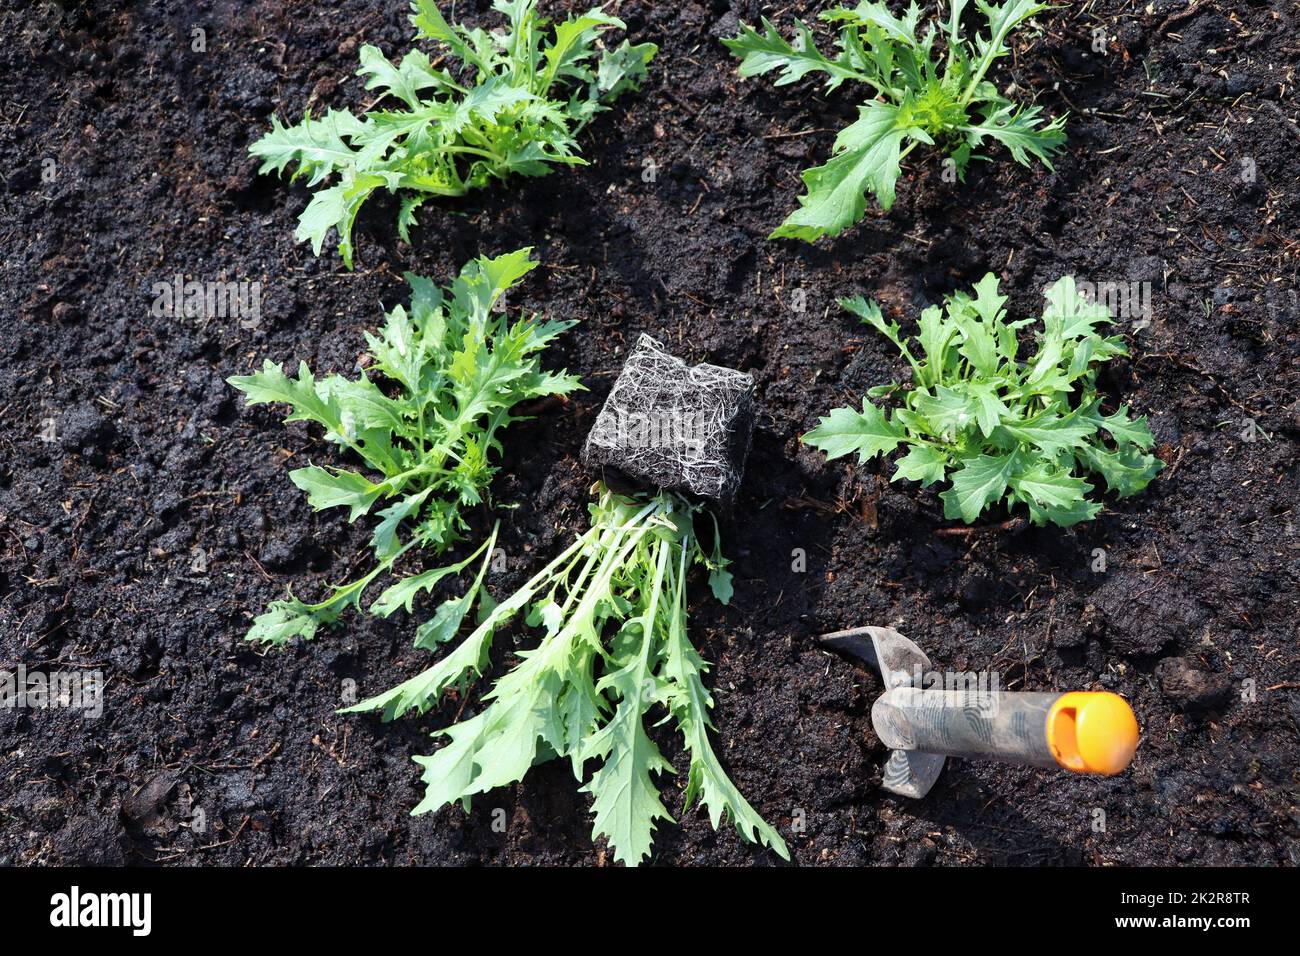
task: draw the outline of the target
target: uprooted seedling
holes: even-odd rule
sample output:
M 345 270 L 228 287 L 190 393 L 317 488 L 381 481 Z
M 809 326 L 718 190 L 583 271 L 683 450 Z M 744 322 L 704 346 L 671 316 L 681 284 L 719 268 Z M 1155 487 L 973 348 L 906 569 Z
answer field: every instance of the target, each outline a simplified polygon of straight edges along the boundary
M 327 599 L 311 605 L 294 598 L 272 602 L 246 635 L 253 641 L 280 645 L 296 636 L 311 640 L 321 624 L 333 624 L 349 607 L 360 608 L 364 591 L 405 553 L 416 547 L 441 555 L 468 530 L 463 511 L 480 503 L 497 469 L 490 460 L 501 451 L 500 432 L 519 417 L 512 412 L 521 402 L 545 396 L 567 394 L 582 387 L 575 376 L 542 370 L 538 354 L 574 321 L 543 321 L 535 314 L 511 322 L 506 312 L 494 308 L 501 297 L 537 265 L 527 248 L 491 259 L 482 257 L 467 264 L 449 288 L 441 289 L 428 279 L 406 274 L 412 295 L 410 310 L 400 305 L 388 312 L 379 335 L 365 333 L 373 364 L 354 380 L 336 374 L 317 380 L 304 361 L 294 379 L 268 359 L 260 373 L 229 378 L 229 383 L 246 394 L 248 404 L 285 403 L 292 409 L 284 421 L 311 421 L 325 428 L 325 440 L 351 452 L 367 471 L 310 465 L 289 474 L 315 510 L 346 506 L 351 522 L 383 503 L 371 540 L 375 566 L 359 579 L 334 587 Z M 400 607 L 410 611 L 415 598 L 449 575 L 461 572 L 483 552 L 487 552 L 470 594 L 447 602 L 416 631 L 416 646 L 433 647 L 454 635 L 478 594 L 491 557 L 494 535 L 464 561 L 403 578 L 387 588 L 371 606 L 371 612 L 387 618 Z
M 746 840 L 764 843 L 788 859 L 785 841 L 747 802 L 725 772 L 710 742 L 712 698 L 702 679 L 707 667 L 688 636 L 687 577 L 693 565 L 707 567 L 712 594 L 725 604 L 732 596 L 732 582 L 714 519 L 711 548 L 701 543 L 695 527 L 707 514 L 703 505 L 671 490 L 621 495 L 597 484 L 590 527 L 513 594 L 483 612 L 481 623 L 446 656 L 417 676 L 346 711 L 379 711 L 385 720 L 434 708 L 447 690 L 463 689 L 485 670 L 494 633 L 523 611 L 529 625 L 542 631 L 541 641 L 494 683 L 478 713 L 436 734 L 447 739 L 445 747 L 416 759 L 424 768 L 425 797 L 413 812 L 430 812 L 519 781 L 536 762 L 557 757 L 567 759 L 577 780 L 585 780 L 588 761 L 597 763 L 583 790 L 593 796 L 594 835 L 606 837 L 617 860 L 636 865 L 649 854 L 657 821 L 670 819 L 654 778 L 673 769 L 645 729 L 660 711 L 681 733 L 689 760 L 684 805 L 703 802 L 716 829 L 727 816 Z M 712 450 L 748 447 L 748 438 L 717 433 L 685 451 L 698 463 Z M 716 370 L 747 380 L 743 396 L 731 393 L 732 414 L 709 416 L 709 422 L 738 422 L 736 411 L 752 390 L 752 379 L 730 370 Z M 714 462 L 711 474 L 739 471 L 736 463 Z M 644 339 L 629 365 L 648 352 Z M 688 375 L 685 364 L 674 358 L 676 374 Z M 610 424 L 608 402 L 601 416 Z
M 1021 22 L 1051 7 L 1033 0 L 1008 0 L 1000 4 L 975 1 L 988 26 L 988 35 L 963 36 L 960 20 L 969 0 L 950 0 L 948 18 L 918 35 L 920 8 L 913 2 L 900 19 L 881 2 L 863 2 L 854 7 L 833 6 L 819 17 L 838 28 L 837 55 L 828 58 L 818 50 L 809 26 L 796 19 L 798 38 L 793 46 L 764 18 L 761 33 L 748 26 L 723 43 L 741 60 L 740 74 L 747 77 L 780 69 L 777 86 L 791 84 L 810 74 L 824 73 L 828 92 L 847 82 L 864 84 L 872 96 L 860 108 L 859 119 L 838 133 L 831 160 L 802 174 L 807 193 L 799 198 L 800 205 L 769 237 L 813 241 L 824 235 L 836 235 L 864 218 L 866 192 L 874 196 L 886 212 L 892 206 L 903 160 L 919 145 L 932 146 L 946 156 L 955 175 L 963 180 L 971 159 L 988 159 L 979 152 L 990 141 L 1004 145 L 1018 163 L 1029 165 L 1031 156 L 1051 170 L 1051 157 L 1064 144 L 1064 117 L 1045 122 L 1039 106 L 1018 106 L 985 77 L 995 60 L 1008 54 L 1007 37 Z
M 1097 327 L 1112 323 L 1107 305 L 1086 301 L 1069 276 L 1048 287 L 1036 352 L 1020 361 L 1018 332 L 1034 320 L 1008 321 L 996 277 L 989 273 L 974 288 L 974 297 L 959 292 L 920 313 L 919 339 L 904 341 L 898 322 L 886 322 L 877 303 L 856 296 L 840 304 L 892 341 L 913 371 L 910 389 L 895 382 L 870 389 L 860 411 L 837 407 L 803 438 L 833 459 L 856 452 L 861 462 L 904 445 L 908 453 L 898 460 L 893 478 L 919 481 L 925 487 L 948 480 L 950 487 L 941 493 L 945 516 L 970 523 L 1005 498 L 1008 508 L 1024 504 L 1034 524 L 1068 526 L 1095 518 L 1103 505 L 1087 496 L 1095 488 L 1085 477 L 1100 476 L 1109 491 L 1123 497 L 1142 491 L 1164 464 L 1149 453 L 1154 439 L 1144 417 L 1130 418 L 1127 405 L 1104 415 L 1096 378 L 1101 364 L 1128 353 L 1121 337 L 1099 335 Z M 901 395 L 904 403 L 889 412 L 869 400 Z
M 317 256 L 330 229 L 336 229 L 340 254 L 350 269 L 353 261 L 352 227 L 361 206 L 376 189 L 400 195 L 397 229 L 406 242 L 420 206 L 436 197 L 456 197 L 514 175 L 542 176 L 556 165 L 584 164 L 575 138 L 584 126 L 625 92 L 639 89 L 657 48 L 650 43 L 601 48 L 601 36 L 625 24 L 597 8 L 554 24 L 549 35 L 533 0 L 495 0 L 494 9 L 508 17 L 506 30 L 490 32 L 447 22 L 433 0 L 415 0 L 411 18 L 418 39 L 431 40 L 441 48 L 437 60 L 415 49 L 394 65 L 372 44 L 361 47 L 359 75 L 366 77 L 366 89 L 380 93 L 376 105 L 361 116 L 331 109 L 317 120 L 307 111 L 299 124 L 287 128 L 273 118 L 273 128 L 249 148 L 263 162 L 259 172 L 281 172 L 293 165 L 292 179 L 304 178 L 315 193 L 300 218 L 295 238 L 310 241 Z M 457 65 L 454 72 L 436 65 L 444 60 Z

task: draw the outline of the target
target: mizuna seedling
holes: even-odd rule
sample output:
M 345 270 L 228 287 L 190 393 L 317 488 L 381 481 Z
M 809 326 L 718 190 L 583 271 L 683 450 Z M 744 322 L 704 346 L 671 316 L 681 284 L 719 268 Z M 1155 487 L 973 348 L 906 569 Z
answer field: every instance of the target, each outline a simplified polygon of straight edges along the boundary
M 279 645 L 294 637 L 313 638 L 320 624 L 333 624 L 348 607 L 359 607 L 365 589 L 403 554 L 417 545 L 439 555 L 462 537 L 463 509 L 479 504 L 497 469 L 489 459 L 501 450 L 500 432 L 517 417 L 511 411 L 521 402 L 548 395 L 564 395 L 582 387 L 575 376 L 543 371 L 538 354 L 574 321 L 540 321 L 536 315 L 511 322 L 505 312 L 493 310 L 498 300 L 536 266 L 527 248 L 492 259 L 482 257 L 467 264 L 450 287 L 441 290 L 428 279 L 406 274 L 412 293 L 410 311 L 399 305 L 387 314 L 379 335 L 365 334 L 373 376 L 315 378 L 304 361 L 295 380 L 269 359 L 258 374 L 229 378 L 230 384 L 246 394 L 248 404 L 285 403 L 292 409 L 285 421 L 311 421 L 325 428 L 325 440 L 351 452 L 366 467 L 364 471 L 311 465 L 289 474 L 315 510 L 346 506 L 351 522 L 385 502 L 371 540 L 376 566 L 360 579 L 336 587 L 325 601 L 309 605 L 293 597 L 271 603 L 250 628 L 248 640 Z M 384 618 L 402 606 L 409 612 L 415 597 L 448 575 L 461 572 L 479 553 L 488 552 L 470 596 L 446 604 L 416 631 L 416 645 L 432 647 L 454 636 L 483 580 L 491 550 L 491 540 L 460 563 L 407 577 L 386 589 L 370 608 Z
M 806 194 L 798 198 L 800 205 L 768 238 L 796 238 L 811 242 L 824 235 L 837 235 L 863 218 L 869 192 L 886 212 L 892 206 L 903 160 L 920 144 L 942 151 L 961 180 L 971 159 L 988 159 L 979 152 L 990 141 L 1004 145 L 1023 166 L 1033 157 L 1051 170 L 1050 158 L 1064 144 L 1064 117 L 1045 122 L 1039 107 L 1016 105 L 986 78 L 991 65 L 1009 52 L 1006 38 L 1016 26 L 1050 6 L 1033 0 L 1007 0 L 1003 4 L 974 2 L 987 24 L 988 35 L 963 36 L 960 21 L 968 0 L 950 0 L 948 19 L 930 26 L 918 37 L 920 8 L 913 2 L 899 19 L 882 2 L 863 2 L 854 8 L 836 6 L 822 13 L 819 19 L 838 27 L 837 54 L 829 58 L 818 50 L 809 27 L 796 19 L 797 43 L 788 43 L 768 20 L 761 20 L 762 34 L 745 25 L 738 36 L 722 42 L 741 60 L 740 73 L 746 77 L 781 70 L 776 86 L 791 84 L 810 74 L 824 74 L 828 92 L 847 82 L 864 84 L 871 97 L 860 106 L 858 120 L 838 133 L 830 161 L 803 173 Z
M 897 461 L 893 479 L 919 480 L 923 487 L 947 481 L 950 487 L 941 494 L 945 516 L 970 523 L 1005 499 L 1008 509 L 1023 503 L 1034 524 L 1067 526 L 1094 518 L 1103 505 L 1087 497 L 1095 487 L 1084 478 L 1098 475 L 1121 498 L 1142 491 L 1164 464 L 1148 452 L 1154 439 L 1144 417 L 1130 418 L 1126 404 L 1105 415 L 1096 383 L 1099 366 L 1127 352 L 1121 337 L 1101 337 L 1095 327 L 1112 324 L 1107 305 L 1086 301 L 1068 276 L 1048 287 L 1036 352 L 1020 361 L 1018 331 L 1034 320 L 1007 321 L 996 277 L 989 273 L 974 287 L 975 297 L 959 292 L 920 313 L 919 340 L 903 340 L 898 322 L 886 322 L 877 303 L 855 297 L 839 303 L 893 342 L 913 371 L 910 389 L 896 383 L 870 389 L 860 411 L 837 407 L 803 438 L 833 459 L 855 452 L 862 462 L 905 445 L 908 453 Z M 902 395 L 902 404 L 889 412 L 868 400 Z
M 377 106 L 360 116 L 332 109 L 316 120 L 307 111 L 298 125 L 285 127 L 274 117 L 271 130 L 249 148 L 263 162 L 259 172 L 281 172 L 293 165 L 292 179 L 304 178 L 315 193 L 299 220 L 295 238 L 310 241 L 317 256 L 331 227 L 337 231 L 339 252 L 349 269 L 353 260 L 352 226 L 362 205 L 375 190 L 384 189 L 401 197 L 397 223 L 400 236 L 407 241 L 419 207 L 431 198 L 460 196 L 513 175 L 542 176 L 555 165 L 585 164 L 575 140 L 582 127 L 625 92 L 638 89 L 658 48 L 648 43 L 603 49 L 598 42 L 608 30 L 625 28 L 623 22 L 596 9 L 555 24 L 548 33 L 533 0 L 497 0 L 493 7 L 508 17 L 507 29 L 490 33 L 447 22 L 433 0 L 414 0 L 411 19 L 418 39 L 432 40 L 441 50 L 434 62 L 421 50 L 412 50 L 396 65 L 371 44 L 361 47 L 358 75 L 366 77 L 366 90 L 378 92 Z M 433 64 L 445 61 L 456 64 L 454 71 Z

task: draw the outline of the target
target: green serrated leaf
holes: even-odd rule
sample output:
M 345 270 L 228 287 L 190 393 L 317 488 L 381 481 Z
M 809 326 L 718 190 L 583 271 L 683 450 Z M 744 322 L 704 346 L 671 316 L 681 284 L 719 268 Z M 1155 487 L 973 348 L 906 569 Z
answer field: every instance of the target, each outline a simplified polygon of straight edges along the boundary
M 410 613 L 414 599 L 421 593 L 431 590 L 444 578 L 463 570 L 464 564 L 460 563 L 437 568 L 403 578 L 383 591 L 379 597 L 370 607 L 371 613 L 381 617 L 388 617 L 400 608 Z
M 316 511 L 334 507 L 346 507 L 350 508 L 349 521 L 354 521 L 360 516 L 367 513 L 377 500 L 387 492 L 388 488 L 383 484 L 375 484 L 357 473 L 342 469 L 329 470 L 314 466 L 291 471 L 290 477 L 294 484 L 308 494 L 308 502 Z
M 325 239 L 331 229 L 337 232 L 339 251 L 346 266 L 351 269 L 353 259 L 352 226 L 363 203 L 375 189 L 393 182 L 388 176 L 358 172 L 350 168 L 344 171 L 341 181 L 336 185 L 316 192 L 300 218 L 294 235 L 297 241 L 309 241 L 315 255 L 319 255 Z
M 333 587 L 329 597 L 317 604 L 306 604 L 290 594 L 287 600 L 271 602 L 264 613 L 256 618 L 245 639 L 251 642 L 279 646 L 298 636 L 311 641 L 320 627 L 335 624 L 341 615 L 350 608 L 357 608 L 367 587 L 383 569 L 382 565 L 362 577 L 350 583 Z
M 247 395 L 247 405 L 275 403 L 288 403 L 292 409 L 285 421 L 312 421 L 322 425 L 330 432 L 341 434 L 344 430 L 342 424 L 342 410 L 334 400 L 317 389 L 315 379 L 306 363 L 300 363 L 297 380 L 288 378 L 279 364 L 266 360 L 260 373 L 248 376 L 233 376 L 226 381 Z
M 495 527 L 493 534 L 483 547 L 485 555 L 477 575 L 471 585 L 462 595 L 448 599 L 439 605 L 432 617 L 420 625 L 416 632 L 415 648 L 431 649 L 454 638 L 481 593 L 486 574 L 492 560 L 497 531 Z
M 898 460 L 895 472 L 891 480 L 907 479 L 921 482 L 924 488 L 936 482 L 944 479 L 949 461 L 944 453 L 928 445 L 917 444 L 912 446 L 907 454 Z
M 1047 306 L 1044 312 L 1044 323 L 1048 337 L 1069 341 L 1091 337 L 1096 338 L 1095 326 L 1112 324 L 1112 320 L 1107 305 L 1097 302 L 1089 302 L 1078 288 L 1073 276 L 1065 276 L 1049 286 L 1045 292 Z
M 1150 449 L 1154 443 L 1154 438 L 1144 415 L 1132 420 L 1128 417 L 1129 407 L 1122 404 L 1114 414 L 1107 416 L 1100 415 L 1095 409 L 1084 417 L 1093 427 L 1103 429 L 1118 443 L 1130 443 L 1145 451 Z
M 898 322 L 886 322 L 879 306 L 875 301 L 867 300 L 859 296 L 839 300 L 840 306 L 859 316 L 862 322 L 870 326 L 888 338 L 898 349 L 911 366 L 917 379 L 921 377 L 921 368 L 901 338 L 901 330 Z
M 276 116 L 272 116 L 272 130 L 249 147 L 250 154 L 262 160 L 259 173 L 283 173 L 289 165 L 297 166 L 292 178 L 306 177 L 308 187 L 315 187 L 334 172 L 351 166 L 356 153 L 348 141 L 361 135 L 365 126 L 350 113 L 330 110 L 320 120 L 313 120 L 308 109 L 299 124 L 293 127 L 285 127 Z
M 1026 503 L 1033 525 L 1044 526 L 1050 524 L 1060 527 L 1069 527 L 1082 522 L 1093 520 L 1102 509 L 1102 504 L 1082 499 L 1077 500 L 1066 506 L 1050 506 L 1042 505 L 1032 499 L 1027 499 Z
M 1016 454 L 993 456 L 981 454 L 961 461 L 951 475 L 951 488 L 940 495 L 944 503 L 945 518 L 960 518 L 967 524 L 972 523 L 986 507 L 998 502 L 1005 493 L 1012 475 L 1020 464 L 1020 460 Z
M 1040 460 L 1018 471 L 1010 480 L 1011 488 L 1024 499 L 1030 499 L 1046 507 L 1068 509 L 1084 498 L 1092 486 L 1080 478 Z
M 842 59 L 834 61 L 828 59 L 818 50 L 809 27 L 801 21 L 795 20 L 797 40 L 793 45 L 786 41 L 766 18 L 760 18 L 761 33 L 742 23 L 740 35 L 721 41 L 734 55 L 741 58 L 740 73 L 743 77 L 757 76 L 774 70 L 781 71 L 774 85 L 784 86 L 798 81 L 811 73 L 826 73 L 826 89 L 833 90 L 846 80 L 860 80 L 862 75 Z
M 1039 106 L 1017 107 L 1008 101 L 994 101 L 986 110 L 979 123 L 960 127 L 960 131 L 966 134 L 968 144 L 973 150 L 981 147 L 985 139 L 992 139 L 1008 149 L 1014 160 L 1025 166 L 1031 165 L 1031 158 L 1036 159 L 1049 170 L 1053 170 L 1052 157 L 1062 149 L 1065 143 L 1064 118 L 1060 117 L 1045 123 Z
M 793 211 L 769 238 L 796 238 L 811 242 L 825 235 L 836 235 L 860 220 L 865 213 L 865 194 L 871 192 L 886 212 L 892 206 L 896 181 L 901 173 L 900 154 L 903 137 L 916 134 L 916 128 L 902 123 L 899 107 L 873 101 L 861 107 L 859 119 L 840 133 L 835 142 L 833 158 L 824 165 L 806 171 L 802 176 L 807 193 L 799 197 L 800 209 Z
M 658 46 L 652 43 L 632 44 L 625 39 L 620 45 L 602 54 L 597 66 L 595 91 L 601 103 L 612 102 L 626 92 L 639 90 L 647 78 L 649 64 L 658 51 Z
M 787 860 L 791 858 L 786 843 L 776 830 L 764 821 L 730 780 L 713 750 L 708 733 L 712 726 L 709 714 L 714 702 L 703 683 L 703 675 L 708 667 L 690 642 L 686 632 L 684 616 L 674 616 L 666 632 L 664 659 L 660 674 L 666 683 L 667 704 L 685 741 L 690 760 L 684 806 L 688 810 L 697 799 L 706 807 L 713 829 L 718 829 L 724 818 L 729 818 L 743 838 L 752 843 L 765 843 Z M 670 600 L 677 604 L 684 598 L 681 592 L 684 564 L 680 556 L 677 574 L 669 586 Z
M 407 519 L 418 514 L 419 509 L 434 489 L 430 487 L 419 492 L 406 496 L 396 503 L 378 512 L 382 520 L 376 527 L 372 535 L 371 544 L 377 558 L 381 561 L 394 557 L 401 547 L 398 537 L 398 530 Z
M 1122 498 L 1141 492 L 1164 466 L 1163 462 L 1151 455 L 1142 453 L 1135 445 L 1125 444 L 1114 452 L 1088 445 L 1081 446 L 1078 450 L 1079 457 L 1103 478 L 1109 491 L 1115 492 Z
M 981 405 L 966 388 L 938 385 L 933 392 L 917 392 L 912 403 L 913 410 L 928 421 L 937 435 L 948 436 L 951 441 L 976 424 L 981 412 Z
M 904 430 L 895 423 L 888 420 L 880 409 L 864 400 L 861 413 L 848 408 L 837 408 L 819 422 L 818 426 L 803 436 L 802 441 L 825 452 L 830 460 L 855 452 L 863 460 L 892 451 L 905 436 Z
M 655 627 L 660 598 L 672 550 L 661 540 L 652 552 L 653 568 L 643 612 L 621 632 L 636 639 L 638 646 L 627 655 L 626 662 L 600 680 L 596 686 L 597 693 L 609 692 L 619 700 L 612 718 L 581 743 L 583 759 L 601 759 L 601 765 L 583 791 L 593 794 L 594 835 L 607 837 L 617 860 L 634 866 L 649 855 L 653 831 L 659 818 L 671 820 L 654 783 L 653 776 L 674 769 L 645 732 L 644 713 L 659 699 L 652 675 L 657 656 Z
M 425 89 L 451 83 L 449 76 L 435 74 L 426 55 L 418 50 L 412 51 L 406 55 L 398 66 L 391 63 L 376 46 L 365 44 L 359 50 L 360 66 L 356 75 L 368 77 L 364 87 L 368 90 L 384 90 L 386 94 L 398 97 L 413 111 L 421 108 L 420 92 Z
M 976 420 L 984 437 L 989 437 L 1003 420 L 1012 416 L 1011 410 L 999 395 L 997 383 L 975 381 L 967 387 L 976 404 Z
M 943 308 L 932 306 L 922 311 L 919 321 L 921 351 L 925 358 L 924 366 L 917 371 L 916 382 L 923 387 L 933 387 L 943 379 L 949 368 L 950 360 L 950 347 L 960 331 L 957 323 L 945 316 Z
M 1047 458 L 1055 458 L 1061 453 L 1071 451 L 1085 439 L 1095 433 L 1095 427 L 1075 414 L 1060 415 L 1053 412 L 1047 412 L 1030 419 L 1015 422 L 1005 421 L 1000 426 L 1002 430 L 1022 443 L 1036 446 Z
M 709 570 L 709 580 L 710 588 L 715 598 L 724 605 L 728 605 L 734 595 L 733 574 L 727 569 L 732 562 L 723 555 L 721 545 L 721 536 L 716 517 L 713 522 L 714 532 L 714 550 L 705 562 Z
M 287 643 L 295 637 L 301 637 L 305 640 L 312 640 L 320 626 L 329 623 L 310 606 L 296 599 L 271 602 L 263 613 L 257 616 L 245 639 L 250 642 L 278 646 Z

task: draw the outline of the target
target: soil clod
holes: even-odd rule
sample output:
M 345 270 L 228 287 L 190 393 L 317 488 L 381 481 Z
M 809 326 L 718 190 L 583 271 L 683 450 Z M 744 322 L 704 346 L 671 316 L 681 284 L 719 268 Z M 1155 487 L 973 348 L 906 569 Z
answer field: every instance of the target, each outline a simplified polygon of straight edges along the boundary
M 1230 677 L 1204 670 L 1185 657 L 1170 657 L 1160 661 L 1154 671 L 1162 693 L 1172 702 L 1185 710 L 1202 711 L 1218 710 L 1226 706 L 1232 696 L 1233 686 Z

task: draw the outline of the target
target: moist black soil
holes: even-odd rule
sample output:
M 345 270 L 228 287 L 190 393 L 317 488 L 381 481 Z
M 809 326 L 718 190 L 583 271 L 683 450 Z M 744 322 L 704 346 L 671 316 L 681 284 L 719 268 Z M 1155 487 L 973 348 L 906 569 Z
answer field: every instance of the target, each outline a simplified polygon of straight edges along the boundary
M 314 643 L 262 654 L 242 641 L 252 615 L 291 586 L 306 597 L 362 567 L 368 527 L 311 511 L 286 474 L 297 463 L 335 461 L 318 435 L 266 408 L 248 410 L 223 380 L 273 359 L 350 373 L 408 269 L 445 281 L 469 257 L 532 245 L 541 261 L 511 305 L 581 322 L 546 358 L 581 375 L 590 390 L 511 429 L 494 495 L 509 567 L 489 579 L 500 597 L 585 525 L 590 483 L 579 462 L 584 437 L 636 335 L 647 331 L 683 357 L 748 370 L 757 379 L 758 422 L 744 486 L 722 530 L 737 574 L 735 602 L 724 609 L 697 582 L 691 634 L 713 666 L 718 751 L 743 792 L 787 836 L 797 864 L 1279 864 L 1298 863 L 1297 450 L 1300 434 L 1297 298 L 1298 11 L 1291 2 L 1096 2 L 1043 15 L 1041 39 L 1023 33 L 995 78 L 1069 118 L 1068 146 L 1052 172 L 999 157 L 953 184 L 932 156 L 909 162 L 894 209 L 816 247 L 764 238 L 794 205 L 801 170 L 826 158 L 835 132 L 855 115 L 854 93 L 740 80 L 719 40 L 761 13 L 758 3 L 612 3 L 636 39 L 661 44 L 649 83 L 583 134 L 588 165 L 424 209 L 409 246 L 395 238 L 395 203 L 372 201 L 359 220 L 355 273 L 291 239 L 308 192 L 257 174 L 246 150 L 272 116 L 369 103 L 354 72 L 360 43 L 400 55 L 410 44 L 404 2 L 6 3 L 0 117 L 4 353 L 0 365 L 0 668 L 103 669 L 108 685 L 100 720 L 66 710 L 0 709 L 0 859 L 10 863 L 359 864 L 602 864 L 608 859 L 567 767 L 551 764 L 473 805 L 413 819 L 419 768 L 409 759 L 476 696 L 392 725 L 333 713 L 349 687 L 378 692 L 426 665 L 405 615 L 381 623 L 353 616 Z M 1063 532 L 992 517 L 967 532 L 944 520 L 936 495 L 888 479 L 893 465 L 828 463 L 797 440 L 823 413 L 904 372 L 890 346 L 834 304 L 844 294 L 875 296 L 900 321 L 992 269 L 1020 315 L 1037 315 L 1043 288 L 1059 276 L 1151 283 L 1150 326 L 1121 325 L 1133 353 L 1104 373 L 1108 397 L 1150 417 L 1166 468 L 1143 495 L 1109 503 L 1096 522 Z M 926 800 L 897 799 L 880 789 L 885 752 L 869 728 L 877 677 L 816 647 L 817 633 L 870 622 L 897 625 L 945 669 L 996 669 L 1008 689 L 1112 689 L 1131 700 L 1144 734 L 1133 768 L 1110 780 L 953 760 Z M 682 774 L 665 782 L 679 824 L 660 827 L 652 861 L 664 865 L 779 863 L 681 806 Z M 262 282 L 260 324 L 153 315 L 154 284 L 184 278 Z M 496 667 L 531 639 L 519 632 L 497 640 Z M 492 25 L 487 2 L 460 2 L 461 19 Z M 762 8 L 783 26 L 818 5 Z

